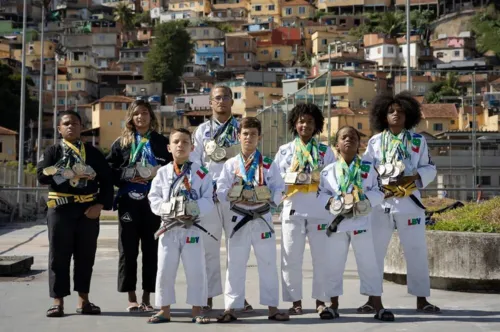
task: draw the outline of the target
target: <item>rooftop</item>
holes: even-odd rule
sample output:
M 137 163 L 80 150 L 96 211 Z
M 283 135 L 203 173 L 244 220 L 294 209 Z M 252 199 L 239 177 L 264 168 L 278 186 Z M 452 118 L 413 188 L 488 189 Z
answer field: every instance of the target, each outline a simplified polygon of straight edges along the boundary
M 458 112 L 456 108 L 455 104 L 421 104 L 421 111 L 423 119 L 434 118 L 452 118 L 454 119 L 458 117 Z
M 0 125 L 0 135 L 17 135 L 17 132 L 4 127 L 1 127 Z

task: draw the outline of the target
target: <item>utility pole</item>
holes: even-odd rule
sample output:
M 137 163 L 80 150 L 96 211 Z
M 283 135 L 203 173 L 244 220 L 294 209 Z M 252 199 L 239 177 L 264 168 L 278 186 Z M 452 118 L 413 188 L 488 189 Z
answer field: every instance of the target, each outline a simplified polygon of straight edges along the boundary
M 411 92 L 411 61 L 410 50 L 411 46 L 410 39 L 410 31 L 411 27 L 410 20 L 410 0 L 406 0 L 406 25 L 407 33 L 406 31 L 407 46 L 407 66 L 406 70 L 407 74 L 407 80 L 406 85 L 407 91 Z
M 54 89 L 54 102 L 53 121 L 53 144 L 56 144 L 57 140 L 57 122 L 58 94 L 58 61 L 59 57 L 57 53 L 56 52 L 54 60 L 55 62 L 54 66 L 55 70 Z
M 473 169 L 473 188 L 477 188 L 477 158 L 476 143 L 477 145 L 476 134 L 477 126 L 475 102 L 476 92 L 476 73 L 475 68 L 472 74 L 472 133 L 472 147 Z M 476 192 L 477 191 L 473 190 L 473 200 L 477 199 L 476 198 Z

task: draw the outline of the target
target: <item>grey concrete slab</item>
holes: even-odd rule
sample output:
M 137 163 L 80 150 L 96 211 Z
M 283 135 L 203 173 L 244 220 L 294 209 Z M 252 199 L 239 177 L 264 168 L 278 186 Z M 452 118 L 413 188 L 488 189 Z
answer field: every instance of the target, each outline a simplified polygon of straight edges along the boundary
M 47 258 L 48 245 L 46 227 L 42 224 L 27 224 L 22 227 L 15 225 L 0 228 L 0 254 L 11 255 L 31 255 L 35 256 L 34 271 L 29 275 L 17 278 L 0 278 L 0 331 L 69 331 L 73 332 L 90 331 L 94 332 L 119 330 L 120 332 L 144 330 L 159 331 L 182 331 L 190 327 L 190 308 L 185 304 L 186 288 L 184 273 L 181 264 L 177 278 L 177 303 L 173 307 L 173 322 L 156 326 L 146 324 L 147 314 L 130 314 L 124 311 L 127 306 L 126 295 L 116 292 L 117 266 L 117 224 L 102 223 L 101 228 L 98 253 L 94 270 L 90 299 L 104 310 L 101 316 L 80 316 L 75 314 L 76 302 L 76 293 L 66 298 L 66 318 L 45 318 L 45 312 L 52 300 L 48 297 Z M 247 280 L 247 297 L 257 310 L 256 314 L 241 314 L 238 322 L 229 325 L 215 324 L 191 327 L 208 331 L 223 330 L 235 330 L 249 332 L 263 329 L 271 331 L 298 331 L 312 324 L 317 332 L 329 331 L 333 328 L 337 331 L 420 331 L 438 332 L 500 331 L 500 300 L 498 295 L 439 291 L 432 291 L 432 301 L 443 309 L 442 315 L 428 315 L 420 314 L 415 311 L 415 298 L 406 294 L 406 287 L 390 283 L 384 283 L 384 302 L 387 307 L 392 309 L 396 316 L 396 321 L 392 323 L 382 323 L 374 320 L 372 315 L 357 315 L 355 309 L 366 299 L 359 292 L 359 283 L 353 252 L 349 253 L 344 276 L 344 294 L 341 298 L 341 319 L 333 321 L 321 321 L 314 311 L 314 300 L 310 299 L 312 279 L 312 271 L 310 254 L 306 252 L 304 264 L 304 301 L 305 315 L 292 317 L 292 321 L 285 323 L 275 323 L 268 321 L 265 308 L 259 305 L 258 277 L 255 258 L 252 254 L 248 263 Z M 220 296 L 215 299 L 215 307 L 222 309 L 224 299 Z M 285 310 L 289 307 L 290 303 L 281 303 L 280 307 Z M 221 310 L 215 310 L 211 315 L 215 317 Z M 225 249 L 221 260 L 225 262 Z M 279 239 L 279 225 L 277 231 Z

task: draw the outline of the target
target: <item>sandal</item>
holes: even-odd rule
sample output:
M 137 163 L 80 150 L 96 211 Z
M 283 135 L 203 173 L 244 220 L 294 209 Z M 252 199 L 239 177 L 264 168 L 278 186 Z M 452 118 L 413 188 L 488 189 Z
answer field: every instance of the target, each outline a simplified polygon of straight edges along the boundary
M 339 315 L 336 309 L 329 307 L 320 306 L 318 309 L 320 318 L 325 320 L 329 320 L 337 318 L 339 318 Z M 321 307 L 321 309 L 323 310 L 319 311 Z
M 156 314 L 149 318 L 147 322 L 149 324 L 153 324 L 166 323 L 170 322 L 170 318 L 168 318 L 164 316 L 161 314 Z
M 94 305 L 93 303 L 88 302 L 84 304 L 82 308 L 78 308 L 76 309 L 76 313 L 84 315 L 97 315 L 101 314 L 101 310 L 100 307 Z
M 211 311 L 212 309 L 212 307 L 208 305 L 207 306 L 203 306 L 201 310 L 203 312 L 201 313 L 206 313 Z
M 126 308 L 126 311 L 130 313 L 138 313 L 143 312 L 143 308 L 140 306 L 130 306 Z
M 378 313 L 374 315 L 374 318 L 378 320 L 387 322 L 391 321 L 391 322 L 395 320 L 393 313 L 390 311 L 385 309 L 381 309 Z
M 141 303 L 139 306 L 140 309 L 144 312 L 151 312 L 155 311 L 154 307 L 150 304 Z
M 242 310 L 240 311 L 243 313 L 249 313 L 254 312 L 254 311 L 253 307 L 249 304 L 246 304 Z
M 63 317 L 64 315 L 63 305 L 53 305 L 47 310 L 46 315 L 46 316 L 51 318 L 54 317 Z
M 436 306 L 431 304 L 427 304 L 422 308 L 421 309 L 417 308 L 417 312 L 428 313 L 436 314 L 437 313 L 441 313 L 441 312 L 440 308 Z
M 369 304 L 364 304 L 364 305 L 360 307 L 357 309 L 357 313 L 367 314 L 374 313 L 376 312 L 373 306 Z
M 210 317 L 204 316 L 196 316 L 192 318 L 192 322 L 198 324 L 209 324 L 210 322 Z
M 237 318 L 233 313 L 229 311 L 225 311 L 222 315 L 217 318 L 217 322 L 220 323 L 228 323 L 233 322 L 237 320 Z
M 278 321 L 289 321 L 290 319 L 289 315 L 285 313 L 281 313 L 279 311 L 268 317 L 269 320 Z
M 291 315 L 303 315 L 303 311 L 301 307 L 299 306 L 295 307 L 291 307 L 288 311 L 288 314 Z

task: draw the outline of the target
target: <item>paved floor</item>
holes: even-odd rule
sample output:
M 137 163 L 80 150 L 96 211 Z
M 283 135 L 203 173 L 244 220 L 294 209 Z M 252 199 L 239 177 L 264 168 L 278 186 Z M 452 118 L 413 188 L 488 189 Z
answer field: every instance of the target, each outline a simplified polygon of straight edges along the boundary
M 133 315 L 125 312 L 126 296 L 116 292 L 117 258 L 117 227 L 115 222 L 102 222 L 98 253 L 92 283 L 91 300 L 103 308 L 103 314 L 97 317 L 79 316 L 75 314 L 73 309 L 76 304 L 76 294 L 72 295 L 66 299 L 66 310 L 68 317 L 48 319 L 44 313 L 51 303 L 48 296 L 47 277 L 47 254 L 48 248 L 46 227 L 42 224 L 33 224 L 0 226 L 0 255 L 32 255 L 35 259 L 32 274 L 18 278 L 0 278 L 0 331 L 69 331 L 73 332 L 88 331 L 96 332 L 117 330 L 121 332 L 142 330 L 161 331 L 183 331 L 189 327 L 189 307 L 184 303 L 186 294 L 184 272 L 180 268 L 177 280 L 177 294 L 178 304 L 173 306 L 173 322 L 166 325 L 151 326 L 146 324 L 148 315 L 142 314 Z M 490 294 L 462 293 L 432 290 L 432 301 L 443 309 L 442 315 L 423 315 L 415 312 L 415 298 L 406 294 L 406 287 L 390 283 L 384 283 L 384 302 L 387 307 L 392 309 L 396 316 L 396 321 L 392 323 L 382 323 L 374 320 L 372 315 L 357 315 L 354 310 L 365 300 L 359 293 L 359 284 L 354 257 L 351 251 L 346 266 L 344 285 L 344 294 L 341 298 L 341 319 L 333 321 L 321 321 L 313 311 L 314 303 L 310 297 L 312 277 L 312 272 L 310 255 L 306 253 L 304 265 L 304 308 L 309 308 L 304 316 L 294 317 L 288 323 L 272 323 L 267 320 L 266 312 L 263 307 L 259 306 L 257 269 L 253 254 L 248 264 L 247 281 L 247 297 L 257 310 L 255 315 L 242 315 L 239 321 L 230 325 L 213 324 L 206 326 L 192 326 L 192 328 L 215 331 L 215 329 L 247 332 L 265 329 L 269 331 L 298 331 L 309 325 L 314 325 L 314 330 L 319 332 L 330 331 L 333 327 L 337 332 L 348 331 L 410 331 L 427 332 L 448 330 L 455 332 L 488 331 L 500 331 L 500 296 Z M 223 304 L 222 296 L 215 299 L 215 308 L 222 308 Z M 281 303 L 281 309 L 287 309 L 290 303 Z M 216 315 L 221 311 L 214 311 L 212 315 Z

